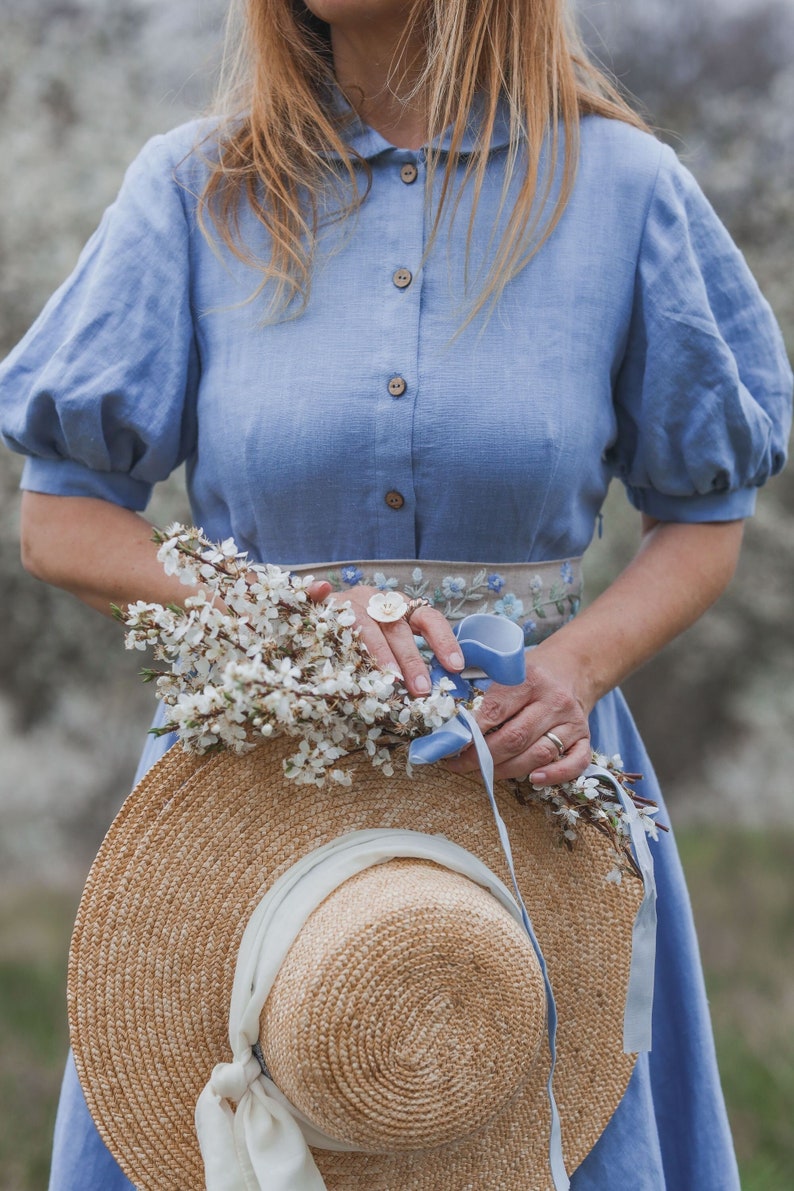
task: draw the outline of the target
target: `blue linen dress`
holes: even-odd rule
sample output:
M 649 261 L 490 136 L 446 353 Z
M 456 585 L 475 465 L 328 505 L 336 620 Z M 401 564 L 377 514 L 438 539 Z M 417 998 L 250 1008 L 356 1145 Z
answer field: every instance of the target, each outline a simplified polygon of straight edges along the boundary
M 140 154 L 74 272 L 0 370 L 0 423 L 7 445 L 29 456 L 22 485 L 43 493 L 98 497 L 143 510 L 152 486 L 185 460 L 194 518 L 214 539 L 231 535 L 256 559 L 292 564 L 363 559 L 447 559 L 505 564 L 571 557 L 586 550 L 611 476 L 619 476 L 636 508 L 663 521 L 708 521 L 741 518 L 752 512 L 756 488 L 783 465 L 790 418 L 791 373 L 774 319 L 738 252 L 691 176 L 667 147 L 624 124 L 590 116 L 583 120 L 581 160 L 574 192 L 558 227 L 528 267 L 510 283 L 493 315 L 460 329 L 466 313 L 465 245 L 471 195 L 466 190 L 454 221 L 445 220 L 431 255 L 422 263 L 431 221 L 423 193 L 424 153 L 393 147 L 372 129 L 355 127 L 350 141 L 372 169 L 371 191 L 353 223 L 324 226 L 310 301 L 300 318 L 263 326 L 261 301 L 246 302 L 259 278 L 224 248 L 213 252 L 197 228 L 195 208 L 206 165 L 192 147 L 212 129 L 193 124 L 152 140 Z M 639 1059 L 625 1096 L 597 1145 L 572 1177 L 574 1190 L 733 1191 L 738 1179 L 719 1083 L 691 913 L 674 841 L 666 836 L 654 848 L 660 900 L 653 1052 Z M 59 1111 L 51 1187 L 58 1191 L 115 1190 L 131 1186 L 99 1140 L 70 1064 Z M 611 692 L 592 712 L 593 741 L 645 776 L 645 793 L 660 798 L 649 760 L 619 692 Z M 511 204 L 501 205 L 507 126 L 501 121 L 491 143 L 469 273 L 475 281 Z M 266 254 L 265 234 L 246 211 L 241 226 L 248 244 Z M 479 124 L 475 110 L 463 151 L 474 149 Z M 399 396 L 388 389 L 395 376 L 406 382 Z M 148 745 L 141 767 L 154 760 L 157 745 Z

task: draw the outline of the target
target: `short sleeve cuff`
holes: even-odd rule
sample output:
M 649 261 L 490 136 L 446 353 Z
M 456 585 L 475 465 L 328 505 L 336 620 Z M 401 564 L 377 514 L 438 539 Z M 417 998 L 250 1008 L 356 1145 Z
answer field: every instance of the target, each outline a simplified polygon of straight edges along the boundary
M 144 510 L 148 504 L 152 486 L 122 473 L 99 472 L 71 460 L 53 460 L 29 457 L 25 464 L 20 485 L 23 489 L 50 495 L 85 497 L 100 499 L 138 511 Z
M 679 496 L 666 495 L 652 489 L 627 487 L 628 498 L 637 510 L 650 517 L 663 521 L 697 523 L 739 520 L 752 516 L 755 508 L 757 488 L 744 488 L 729 492 L 716 492 L 703 495 Z

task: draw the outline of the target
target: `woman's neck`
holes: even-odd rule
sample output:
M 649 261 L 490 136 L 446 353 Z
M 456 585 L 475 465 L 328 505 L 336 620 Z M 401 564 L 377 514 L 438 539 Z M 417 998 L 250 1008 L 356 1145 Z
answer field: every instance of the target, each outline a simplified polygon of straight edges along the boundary
M 424 46 L 416 41 L 406 40 L 404 24 L 367 23 L 360 21 L 354 25 L 341 27 L 332 24 L 331 37 L 335 72 L 340 88 L 363 121 L 375 129 L 394 145 L 405 148 L 418 148 L 427 141 L 427 114 L 421 95 L 417 91 L 417 85 L 424 63 Z

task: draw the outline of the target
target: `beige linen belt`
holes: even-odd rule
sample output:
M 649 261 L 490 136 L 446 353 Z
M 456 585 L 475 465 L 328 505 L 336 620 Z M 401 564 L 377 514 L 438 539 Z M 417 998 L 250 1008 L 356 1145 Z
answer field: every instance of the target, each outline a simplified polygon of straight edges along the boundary
M 582 591 L 581 557 L 539 562 L 496 564 L 431 560 L 376 560 L 329 562 L 297 565 L 281 564 L 291 571 L 330 582 L 334 590 L 343 593 L 360 584 L 376 587 L 383 591 L 399 590 L 408 598 L 426 598 L 453 623 L 476 612 L 490 612 L 505 616 L 522 626 L 526 646 L 536 644 L 576 615 L 581 603 Z

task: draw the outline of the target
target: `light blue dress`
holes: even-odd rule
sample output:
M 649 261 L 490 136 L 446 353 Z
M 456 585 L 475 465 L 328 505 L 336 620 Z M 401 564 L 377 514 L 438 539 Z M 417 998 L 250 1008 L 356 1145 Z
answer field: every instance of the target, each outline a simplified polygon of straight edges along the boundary
M 558 228 L 528 267 L 512 280 L 492 316 L 460 328 L 466 313 L 465 250 L 470 190 L 422 266 L 431 219 L 423 196 L 424 154 L 393 147 L 371 129 L 355 127 L 350 139 L 372 170 L 371 190 L 353 223 L 325 225 L 310 300 L 300 318 L 263 326 L 261 299 L 247 302 L 259 278 L 225 249 L 213 252 L 196 226 L 195 201 L 206 168 L 193 143 L 212 129 L 192 124 L 148 143 L 74 272 L 0 370 L 0 423 L 7 445 L 28 455 L 23 484 L 38 492 L 99 497 L 143 510 L 152 486 L 185 460 L 194 518 L 215 539 L 231 534 L 254 558 L 286 564 L 388 559 L 442 559 L 499 564 L 566 558 L 584 553 L 611 477 L 620 477 L 637 509 L 665 521 L 741 519 L 752 512 L 756 488 L 783 465 L 790 422 L 791 375 L 777 325 L 738 252 L 691 176 L 667 147 L 627 125 L 589 116 L 582 123 L 582 153 L 575 189 Z M 656 845 L 659 927 L 653 1052 L 640 1059 L 624 1099 L 598 1143 L 572 1178 L 574 1191 L 732 1191 L 739 1183 L 721 1095 L 689 903 L 673 838 Z M 112 1191 L 130 1186 L 98 1138 L 70 1064 L 59 1113 L 51 1187 L 58 1191 Z M 593 740 L 646 776 L 645 793 L 658 797 L 654 774 L 621 696 L 613 691 L 593 711 Z M 473 284 L 506 215 L 500 204 L 507 131 L 501 122 L 492 141 L 469 269 Z M 262 228 L 244 212 L 242 233 L 257 252 L 268 252 Z M 464 150 L 476 144 L 476 112 Z M 399 396 L 389 391 L 395 376 L 406 382 Z

